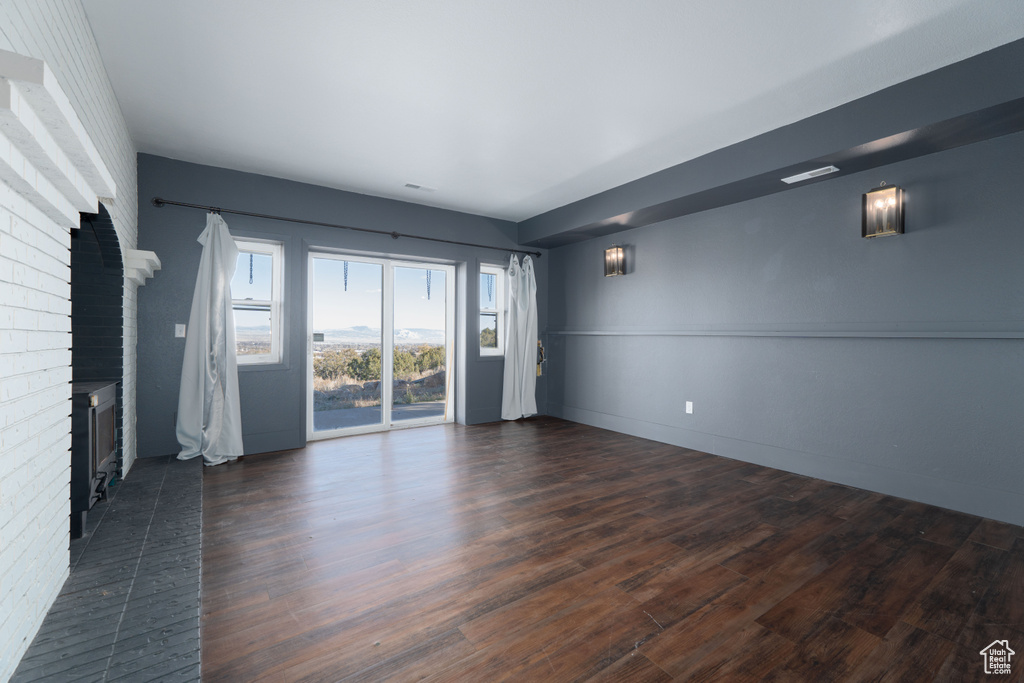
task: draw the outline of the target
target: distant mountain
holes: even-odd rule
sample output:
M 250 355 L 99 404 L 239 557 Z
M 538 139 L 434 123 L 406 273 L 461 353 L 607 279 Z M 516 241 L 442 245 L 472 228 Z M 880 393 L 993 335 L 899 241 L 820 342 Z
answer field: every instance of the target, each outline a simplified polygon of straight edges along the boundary
M 270 336 L 270 326 L 236 326 L 235 330 L 236 336 L 236 340 L 241 342 L 252 341 L 269 340 Z
M 395 340 L 399 343 L 419 343 L 442 344 L 445 342 L 444 330 L 439 330 L 420 328 L 403 328 L 395 331 Z
M 381 335 L 380 329 L 366 326 L 355 326 L 348 328 L 323 330 L 325 343 L 379 343 Z M 401 344 L 445 344 L 445 335 L 443 330 L 420 328 L 400 328 L 395 331 L 395 342 Z M 256 339 L 270 336 L 270 326 L 236 326 L 236 336 L 241 340 Z
M 324 342 L 344 343 L 363 342 L 379 342 L 381 335 L 380 328 L 377 329 L 366 326 L 357 326 L 349 328 L 324 330 Z
M 324 341 L 338 343 L 379 342 L 381 335 L 380 329 L 366 326 L 358 326 L 349 328 L 324 330 Z M 400 328 L 395 331 L 395 342 L 401 344 L 444 344 L 445 340 L 444 330 L 417 328 Z

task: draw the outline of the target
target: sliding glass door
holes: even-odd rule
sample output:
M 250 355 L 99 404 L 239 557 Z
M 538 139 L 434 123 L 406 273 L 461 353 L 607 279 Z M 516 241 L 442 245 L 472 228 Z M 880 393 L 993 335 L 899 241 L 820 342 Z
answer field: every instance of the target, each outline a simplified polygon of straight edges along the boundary
M 449 266 L 311 252 L 309 266 L 309 388 L 307 436 L 312 439 L 453 421 L 453 411 L 451 374 L 454 332 L 454 268 Z
M 447 270 L 442 269 L 396 265 L 393 269 L 393 343 L 392 404 L 391 417 L 392 423 L 425 420 L 443 420 L 450 411 L 448 399 L 450 392 L 448 356 L 451 346 L 447 316 L 450 309 L 447 299 L 449 277 Z
M 336 259 L 329 257 L 313 257 L 310 269 L 310 300 L 312 312 L 312 428 L 315 433 L 346 429 L 383 426 L 381 363 L 383 343 L 383 286 L 384 268 L 382 263 Z

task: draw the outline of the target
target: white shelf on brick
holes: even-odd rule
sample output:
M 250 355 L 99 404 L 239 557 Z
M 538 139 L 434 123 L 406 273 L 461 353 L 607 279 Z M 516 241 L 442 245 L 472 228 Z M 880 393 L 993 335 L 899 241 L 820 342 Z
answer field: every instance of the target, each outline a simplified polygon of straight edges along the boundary
M 124 254 L 124 261 L 125 277 L 137 285 L 141 286 L 145 284 L 145 280 L 153 276 L 154 272 L 161 268 L 161 262 L 155 252 L 135 249 L 125 249 Z

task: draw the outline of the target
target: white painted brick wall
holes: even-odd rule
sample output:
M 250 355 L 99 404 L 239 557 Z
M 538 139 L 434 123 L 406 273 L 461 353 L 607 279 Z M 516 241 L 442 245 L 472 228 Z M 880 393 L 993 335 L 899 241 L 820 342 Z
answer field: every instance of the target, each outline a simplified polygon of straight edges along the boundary
M 117 199 L 103 202 L 114 223 L 122 251 L 137 247 L 137 164 L 136 151 L 101 60 L 100 54 L 80 0 L 0 0 L 0 49 L 10 50 L 45 60 L 54 73 L 63 91 L 68 97 L 117 185 Z M 136 455 L 135 425 L 136 421 L 136 385 L 135 346 L 137 338 L 136 285 L 125 279 L 124 335 L 123 430 L 125 471 L 129 469 Z M 0 261 L 0 280 L 4 275 L 4 264 Z
M 0 478 L 0 683 L 7 682 L 66 578 L 68 570 L 71 341 L 70 336 L 70 234 L 4 184 L 0 182 L 0 471 L 6 474 Z M 137 185 L 136 152 L 103 65 L 80 0 L 0 0 L 0 48 L 47 61 L 117 184 L 117 199 L 105 202 L 123 250 L 137 247 Z M 125 471 L 135 459 L 137 287 L 126 279 L 124 289 L 124 332 L 123 431 Z
M 0 248 L 6 257 L 15 256 L 10 278 L 0 279 L 0 470 L 7 475 L 0 479 L 0 680 L 8 679 L 68 574 L 68 502 L 69 482 L 71 345 L 69 297 L 70 293 L 70 251 L 52 239 L 58 234 L 68 241 L 71 234 L 23 202 L 19 202 L 6 186 L 0 189 Z

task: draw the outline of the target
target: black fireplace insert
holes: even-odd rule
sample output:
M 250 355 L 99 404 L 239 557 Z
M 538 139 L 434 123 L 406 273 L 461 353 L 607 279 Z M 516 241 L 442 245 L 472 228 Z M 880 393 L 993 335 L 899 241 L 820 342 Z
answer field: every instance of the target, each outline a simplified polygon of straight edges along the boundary
M 71 457 L 71 538 L 81 538 L 87 513 L 98 500 L 105 498 L 106 490 L 116 470 L 117 434 L 116 403 L 117 382 L 81 382 L 72 384 L 72 434 Z

